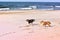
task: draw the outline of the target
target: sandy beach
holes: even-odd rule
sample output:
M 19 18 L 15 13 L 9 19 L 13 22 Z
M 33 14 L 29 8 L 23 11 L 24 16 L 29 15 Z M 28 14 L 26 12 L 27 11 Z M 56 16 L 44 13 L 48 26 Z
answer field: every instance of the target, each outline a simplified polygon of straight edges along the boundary
M 51 11 L 43 10 L 45 11 L 41 10 L 13 10 L 15 11 L 10 10 L 12 11 L 0 11 L 0 40 L 60 40 L 60 10 L 52 10 Z M 45 27 L 41 25 L 40 24 L 41 19 L 42 20 L 47 20 L 51 22 L 52 23 L 51 26 L 53 27 Z M 25 26 L 29 24 L 26 22 L 26 19 L 35 19 L 35 20 L 34 24 L 38 24 L 36 25 L 31 25 L 28 27 Z

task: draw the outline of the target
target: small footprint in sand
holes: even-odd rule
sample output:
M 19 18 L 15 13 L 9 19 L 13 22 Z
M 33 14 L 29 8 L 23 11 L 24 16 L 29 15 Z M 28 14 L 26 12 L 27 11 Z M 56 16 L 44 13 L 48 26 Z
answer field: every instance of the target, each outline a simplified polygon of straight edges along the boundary
M 17 32 L 7 32 L 9 33 L 4 33 L 0 35 L 0 37 L 5 36 L 9 34 L 15 33 Z

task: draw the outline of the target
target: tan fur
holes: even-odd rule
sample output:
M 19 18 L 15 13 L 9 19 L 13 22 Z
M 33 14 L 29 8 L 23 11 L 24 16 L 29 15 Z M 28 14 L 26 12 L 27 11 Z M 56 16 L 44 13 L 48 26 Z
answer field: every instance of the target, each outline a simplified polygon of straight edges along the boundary
M 49 26 L 50 28 L 51 24 L 50 26 L 51 22 L 49 21 L 41 21 L 40 23 L 44 26 Z

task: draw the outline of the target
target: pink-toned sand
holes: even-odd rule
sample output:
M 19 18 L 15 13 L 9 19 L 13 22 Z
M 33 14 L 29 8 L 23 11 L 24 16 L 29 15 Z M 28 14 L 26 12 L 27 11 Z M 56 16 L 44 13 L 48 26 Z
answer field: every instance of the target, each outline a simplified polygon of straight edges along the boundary
M 60 40 L 60 11 L 48 11 L 34 10 L 21 10 L 19 11 L 0 11 L 0 40 Z M 41 19 L 42 20 L 47 20 L 51 22 L 52 23 L 51 26 L 53 27 L 45 27 L 41 25 L 40 24 Z M 33 19 L 32 18 L 37 20 L 33 23 L 38 25 L 32 25 L 34 26 L 31 25 L 28 27 L 25 26 L 28 25 L 26 21 L 24 20 L 29 19 Z

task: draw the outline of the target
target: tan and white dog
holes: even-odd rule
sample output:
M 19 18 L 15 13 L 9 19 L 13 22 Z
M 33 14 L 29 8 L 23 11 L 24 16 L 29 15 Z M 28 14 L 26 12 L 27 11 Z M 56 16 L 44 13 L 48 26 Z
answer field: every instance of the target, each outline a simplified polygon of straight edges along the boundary
M 42 21 L 39 23 L 46 27 L 49 26 L 47 27 L 51 27 L 51 22 L 49 21 Z

